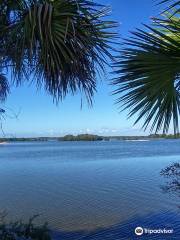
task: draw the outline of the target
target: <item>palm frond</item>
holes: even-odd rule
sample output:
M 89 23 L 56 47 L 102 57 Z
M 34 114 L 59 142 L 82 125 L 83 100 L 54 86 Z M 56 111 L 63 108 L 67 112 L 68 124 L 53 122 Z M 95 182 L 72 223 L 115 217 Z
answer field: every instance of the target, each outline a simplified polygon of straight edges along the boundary
M 4 100 L 6 99 L 9 92 L 9 85 L 6 77 L 2 74 L 0 74 L 0 99 L 1 103 L 2 101 L 6 101 Z
M 171 11 L 173 11 L 173 15 L 177 14 L 175 13 L 180 13 L 180 1 L 176 0 L 157 0 L 159 5 L 165 4 L 166 6 L 164 12 L 169 11 L 173 10 Z
M 115 22 L 103 20 L 103 17 L 109 14 L 109 9 L 100 6 L 92 1 L 84 0 L 56 0 L 52 1 L 38 0 L 29 1 L 25 0 L 18 1 L 13 1 L 17 4 L 11 5 L 1 10 L 0 16 L 4 22 L 2 26 L 0 24 L 0 47 L 6 45 L 5 54 L 8 63 L 13 66 L 13 72 L 16 77 L 16 84 L 21 84 L 25 76 L 31 76 L 37 84 L 37 86 L 44 86 L 46 90 L 58 100 L 64 98 L 68 92 L 74 93 L 79 90 L 84 92 L 90 102 L 96 87 L 96 71 L 103 70 L 108 58 L 112 59 L 111 50 L 111 42 L 117 36 L 110 30 L 116 26 Z
M 167 25 L 163 27 L 166 30 L 168 26 L 169 35 L 165 32 L 146 26 L 147 32 L 139 29 L 132 33 L 132 37 L 126 40 L 126 47 L 120 52 L 121 56 L 115 64 L 115 72 L 119 75 L 113 82 L 117 89 L 113 93 L 120 95 L 116 102 L 121 104 L 124 109 L 130 109 L 129 117 L 137 113 L 138 115 L 135 125 L 139 120 L 144 119 L 143 128 L 146 129 L 151 124 L 151 131 L 155 130 L 156 132 L 163 129 L 164 134 L 168 132 L 172 119 L 175 133 L 179 132 L 180 97 L 180 41 L 178 41 L 174 38 L 175 32 L 172 27 Z

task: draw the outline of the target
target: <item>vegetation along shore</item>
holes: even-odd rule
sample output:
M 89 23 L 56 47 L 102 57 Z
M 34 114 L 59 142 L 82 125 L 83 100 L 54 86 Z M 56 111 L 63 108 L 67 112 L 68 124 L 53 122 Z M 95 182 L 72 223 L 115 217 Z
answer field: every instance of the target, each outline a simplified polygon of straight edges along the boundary
M 163 134 L 153 134 L 146 136 L 101 136 L 90 134 L 86 134 L 74 135 L 70 134 L 60 137 L 46 137 L 26 138 L 20 138 L 16 137 L 12 138 L 0 138 L 0 144 L 5 144 L 9 142 L 35 142 L 58 141 L 121 141 L 142 140 L 148 140 L 167 139 L 178 139 L 180 138 L 180 134 L 176 135 L 170 134 L 169 135 Z

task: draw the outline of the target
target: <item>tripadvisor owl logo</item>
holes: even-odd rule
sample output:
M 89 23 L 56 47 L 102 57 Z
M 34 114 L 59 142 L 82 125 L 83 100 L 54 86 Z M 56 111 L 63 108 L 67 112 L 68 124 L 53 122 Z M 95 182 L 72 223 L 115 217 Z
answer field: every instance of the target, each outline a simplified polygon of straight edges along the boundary
M 135 234 L 139 236 L 143 235 L 143 228 L 141 227 L 137 227 L 135 230 Z

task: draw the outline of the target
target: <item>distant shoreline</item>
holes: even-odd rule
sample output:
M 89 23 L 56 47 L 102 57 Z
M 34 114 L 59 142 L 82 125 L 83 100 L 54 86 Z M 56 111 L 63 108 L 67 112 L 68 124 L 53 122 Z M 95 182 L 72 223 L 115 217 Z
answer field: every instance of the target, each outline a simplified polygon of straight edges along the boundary
M 6 144 L 9 142 L 37 142 L 42 141 L 40 142 L 55 141 L 146 141 L 151 140 L 170 139 L 179 139 L 180 137 L 180 135 L 167 135 L 161 134 L 163 135 L 154 134 L 147 136 L 101 136 L 90 134 L 80 134 L 80 135 L 73 136 L 75 135 L 66 135 L 62 137 L 37 137 L 31 138 L 27 137 L 21 138 L 0 138 L 0 144 Z

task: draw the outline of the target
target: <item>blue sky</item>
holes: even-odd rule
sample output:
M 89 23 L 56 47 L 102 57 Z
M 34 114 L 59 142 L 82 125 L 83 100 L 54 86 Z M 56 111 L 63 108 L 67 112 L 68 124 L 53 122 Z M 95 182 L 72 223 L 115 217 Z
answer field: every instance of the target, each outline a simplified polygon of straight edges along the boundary
M 149 134 L 140 130 L 140 125 L 133 126 L 134 119 L 127 120 L 127 112 L 119 113 L 118 105 L 115 105 L 115 97 L 111 95 L 113 87 L 109 85 L 109 80 L 112 76 L 108 74 L 102 80 L 98 79 L 97 93 L 95 94 L 93 107 L 89 108 L 85 101 L 81 110 L 81 98 L 79 94 L 72 96 L 67 96 L 63 102 L 60 102 L 58 106 L 53 103 L 51 96 L 47 95 L 43 90 L 37 91 L 33 85 L 29 87 L 26 83 L 23 87 L 16 88 L 12 88 L 11 92 L 5 105 L 7 109 L 7 115 L 5 121 L 3 121 L 3 128 L 6 136 L 14 136 L 18 137 L 23 136 L 58 136 L 70 133 L 76 134 L 83 133 L 94 133 L 102 135 L 134 135 Z M 155 6 L 155 0 L 96 0 L 100 3 L 112 6 L 112 19 L 118 21 L 120 25 L 118 31 L 121 37 L 126 37 L 129 35 L 129 31 L 141 26 L 141 23 L 150 23 L 150 17 L 159 14 L 159 7 Z M 14 114 L 18 114 L 18 118 L 14 118 Z

